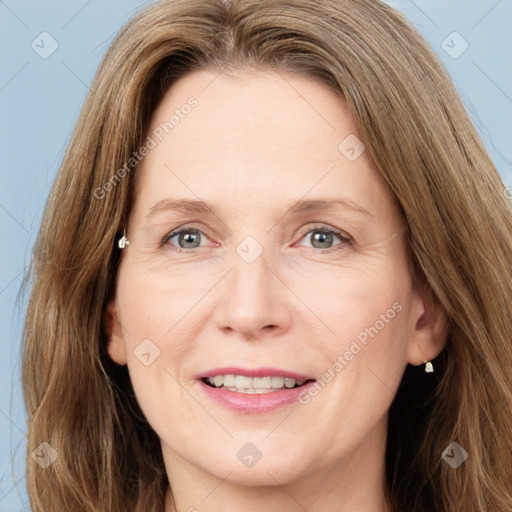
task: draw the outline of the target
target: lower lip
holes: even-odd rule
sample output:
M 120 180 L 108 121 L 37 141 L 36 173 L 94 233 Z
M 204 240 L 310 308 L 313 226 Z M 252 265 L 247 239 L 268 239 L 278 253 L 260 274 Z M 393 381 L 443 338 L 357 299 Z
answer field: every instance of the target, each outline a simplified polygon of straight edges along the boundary
M 208 397 L 229 409 L 244 413 L 254 414 L 268 412 L 280 408 L 297 401 L 302 393 L 307 391 L 316 381 L 309 382 L 299 387 L 290 389 L 286 388 L 262 394 L 252 394 L 236 392 L 221 388 L 214 388 L 199 380 L 200 387 L 205 392 Z

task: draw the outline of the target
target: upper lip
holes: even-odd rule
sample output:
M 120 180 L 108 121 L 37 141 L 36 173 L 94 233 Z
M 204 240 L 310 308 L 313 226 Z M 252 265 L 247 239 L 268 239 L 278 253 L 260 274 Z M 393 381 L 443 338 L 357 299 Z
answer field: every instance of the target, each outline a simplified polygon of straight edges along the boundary
M 290 378 L 298 381 L 315 380 L 312 376 L 305 375 L 278 368 L 270 367 L 263 367 L 250 369 L 238 367 L 222 367 L 204 371 L 196 375 L 194 378 L 198 380 L 209 377 L 214 377 L 218 375 L 239 375 L 253 378 L 256 377 L 263 377 L 270 376 Z

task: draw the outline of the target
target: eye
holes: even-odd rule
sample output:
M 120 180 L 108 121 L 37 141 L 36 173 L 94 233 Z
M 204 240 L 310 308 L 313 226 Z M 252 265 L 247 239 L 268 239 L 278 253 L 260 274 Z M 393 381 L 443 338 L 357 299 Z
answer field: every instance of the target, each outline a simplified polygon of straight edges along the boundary
M 162 241 L 162 245 L 169 243 L 172 246 L 178 251 L 182 250 L 193 249 L 200 247 L 201 237 L 205 235 L 199 230 L 190 228 L 183 227 L 178 230 L 173 231 L 165 236 Z M 171 242 L 175 237 L 177 245 Z
M 303 235 L 301 240 L 309 238 L 313 248 L 329 252 L 333 250 L 340 250 L 348 246 L 352 245 L 353 241 L 350 237 L 338 230 L 324 225 L 315 226 Z M 178 252 L 183 252 L 201 247 L 201 237 L 205 237 L 204 233 L 196 229 L 185 226 L 168 234 L 162 239 L 161 246 L 169 244 Z M 340 243 L 332 245 L 336 238 L 339 239 Z M 174 243 L 171 240 L 176 239 Z
M 323 250 L 326 252 L 332 252 L 328 249 L 340 250 L 353 244 L 353 240 L 342 232 L 336 229 L 321 225 L 319 226 L 314 226 L 314 228 L 309 230 L 300 240 L 309 239 L 313 248 Z M 337 237 L 341 242 L 333 246 L 333 242 Z M 334 248 L 332 247 L 338 247 L 338 249 Z

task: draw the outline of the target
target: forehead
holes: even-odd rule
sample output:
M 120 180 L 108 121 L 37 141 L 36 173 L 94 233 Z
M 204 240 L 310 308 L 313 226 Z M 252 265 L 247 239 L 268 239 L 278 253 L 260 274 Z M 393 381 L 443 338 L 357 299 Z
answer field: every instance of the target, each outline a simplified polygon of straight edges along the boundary
M 157 129 L 171 119 L 174 113 L 180 115 L 180 109 L 189 113 L 176 118 L 166 134 L 170 145 L 186 142 L 188 147 L 192 145 L 203 150 L 210 147 L 223 150 L 240 148 L 247 152 L 252 148 L 255 154 L 262 155 L 257 146 L 264 146 L 265 151 L 276 156 L 306 154 L 312 156 L 312 147 L 303 147 L 299 143 L 306 140 L 311 144 L 320 147 L 319 142 L 323 139 L 321 158 L 337 156 L 339 135 L 344 132 L 351 133 L 357 130 L 342 97 L 314 78 L 281 71 L 245 71 L 233 76 L 217 75 L 210 71 L 204 70 L 195 72 L 178 80 L 166 93 L 151 119 L 150 131 Z M 190 112 L 186 105 L 192 96 L 198 104 Z
M 210 198 L 214 201 L 231 201 L 241 207 L 260 196 L 289 203 L 311 192 L 312 196 L 333 197 L 343 195 L 366 200 L 367 204 L 386 201 L 386 190 L 366 150 L 356 159 L 347 158 L 343 151 L 348 143 L 359 152 L 364 146 L 358 135 L 358 130 L 343 98 L 317 79 L 281 71 L 248 71 L 229 77 L 205 70 L 194 72 L 178 80 L 166 93 L 152 116 L 147 134 L 156 143 L 140 164 L 140 178 L 136 198 L 152 204 L 165 197 Z

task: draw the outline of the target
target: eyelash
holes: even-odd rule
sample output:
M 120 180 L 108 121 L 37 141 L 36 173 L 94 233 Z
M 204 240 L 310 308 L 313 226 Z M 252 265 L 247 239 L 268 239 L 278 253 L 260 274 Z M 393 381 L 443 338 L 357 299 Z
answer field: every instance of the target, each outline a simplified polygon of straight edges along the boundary
M 301 234 L 301 240 L 310 233 L 315 232 L 320 232 L 324 234 L 333 234 L 338 236 L 341 241 L 341 243 L 330 248 L 326 249 L 315 249 L 324 254 L 329 253 L 346 248 L 348 246 L 352 246 L 354 241 L 343 232 L 334 228 L 321 224 L 319 225 L 315 225 L 309 228 Z M 185 232 L 190 232 L 199 233 L 204 236 L 206 236 L 201 231 L 194 228 L 189 227 L 186 225 L 165 235 L 160 244 L 161 247 L 167 244 L 175 236 Z M 172 249 L 173 250 L 180 253 L 185 253 L 193 251 L 198 248 L 190 249 L 185 249 L 171 245 Z

